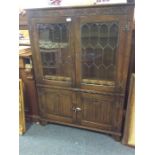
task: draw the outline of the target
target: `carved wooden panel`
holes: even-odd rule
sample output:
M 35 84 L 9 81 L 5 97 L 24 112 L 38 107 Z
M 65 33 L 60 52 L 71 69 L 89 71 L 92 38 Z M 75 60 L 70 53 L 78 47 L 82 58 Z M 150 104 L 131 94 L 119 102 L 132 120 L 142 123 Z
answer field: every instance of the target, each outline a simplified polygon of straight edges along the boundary
M 55 17 L 56 16 L 84 16 L 101 15 L 101 14 L 108 15 L 124 15 L 130 13 L 132 6 L 130 6 L 120 5 L 119 7 L 115 6 L 112 6 L 104 7 L 101 5 L 102 6 L 98 6 L 78 7 L 70 8 L 68 7 L 67 9 L 61 8 L 57 8 L 57 10 L 53 9 L 50 9 L 46 8 L 39 11 L 35 9 L 36 10 L 30 10 L 28 13 L 29 16 L 34 17 L 38 17 L 38 14 L 41 17 L 46 17 L 51 16 Z
M 79 98 L 78 106 L 81 108 L 81 112 L 78 113 L 80 121 L 81 124 L 90 127 L 99 127 L 97 128 L 103 129 L 112 130 L 113 117 L 114 107 L 114 100 L 113 96 L 107 96 L 92 94 L 84 93 L 80 95 Z
M 63 119 L 65 122 L 65 118 L 68 122 L 69 119 L 71 121 L 73 116 L 72 105 L 72 93 L 68 92 L 70 91 L 65 91 L 52 89 L 44 88 L 40 88 L 38 92 L 39 100 L 39 107 L 41 115 L 46 118 L 50 118 L 55 120 L 59 120 L 59 117 Z
M 111 124 L 112 120 L 110 116 L 111 116 L 112 112 L 112 103 L 108 103 L 107 105 L 106 101 L 97 100 L 91 99 L 93 100 L 85 99 L 82 101 L 84 102 L 83 107 L 83 119 L 86 120 L 99 123 Z
M 78 106 L 81 110 L 82 111 L 77 112 L 77 117 L 79 124 L 92 128 L 96 128 L 109 131 L 116 131 L 119 133 L 121 133 L 123 113 L 123 97 L 118 96 L 114 94 L 112 95 L 101 95 L 86 93 L 80 93 L 77 98 Z

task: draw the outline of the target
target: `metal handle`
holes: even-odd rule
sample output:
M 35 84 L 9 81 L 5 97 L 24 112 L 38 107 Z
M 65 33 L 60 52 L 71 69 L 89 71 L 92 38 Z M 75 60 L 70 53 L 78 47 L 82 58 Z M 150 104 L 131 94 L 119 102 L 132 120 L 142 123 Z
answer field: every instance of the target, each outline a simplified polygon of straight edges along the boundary
M 81 111 L 81 108 L 77 107 L 76 110 L 77 112 Z
M 74 112 L 78 112 L 81 111 L 81 108 L 77 107 L 78 108 L 73 107 L 72 109 Z

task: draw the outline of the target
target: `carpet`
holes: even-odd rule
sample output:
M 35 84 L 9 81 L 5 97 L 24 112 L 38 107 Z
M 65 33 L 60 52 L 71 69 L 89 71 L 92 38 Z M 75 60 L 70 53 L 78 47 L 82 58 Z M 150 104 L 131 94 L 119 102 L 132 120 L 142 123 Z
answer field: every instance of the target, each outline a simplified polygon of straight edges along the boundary
M 105 134 L 90 131 L 82 129 L 53 124 L 49 124 L 45 126 L 37 125 L 38 124 L 33 124 L 31 125 L 30 125 L 26 132 L 23 136 L 19 136 L 19 155 L 134 155 L 135 153 L 135 149 L 121 144 L 120 142 L 115 141 L 112 137 Z

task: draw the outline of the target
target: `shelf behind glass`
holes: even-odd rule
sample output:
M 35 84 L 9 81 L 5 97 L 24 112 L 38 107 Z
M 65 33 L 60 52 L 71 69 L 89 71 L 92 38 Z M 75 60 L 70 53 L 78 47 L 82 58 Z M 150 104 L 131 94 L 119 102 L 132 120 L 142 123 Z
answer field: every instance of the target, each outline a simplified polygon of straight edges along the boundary
M 50 80 L 63 81 L 71 81 L 71 78 L 70 77 L 60 76 L 54 76 L 48 75 L 44 75 L 44 78 Z
M 113 86 L 114 85 L 114 81 L 103 80 L 89 79 L 82 79 L 82 83 L 86 84 L 90 84 L 101 85 L 109 85 Z
M 52 49 L 63 48 L 67 48 L 68 47 L 68 43 L 64 42 L 60 43 L 61 42 L 56 42 L 48 41 L 40 40 L 39 43 L 39 47 L 41 48 L 48 49 Z

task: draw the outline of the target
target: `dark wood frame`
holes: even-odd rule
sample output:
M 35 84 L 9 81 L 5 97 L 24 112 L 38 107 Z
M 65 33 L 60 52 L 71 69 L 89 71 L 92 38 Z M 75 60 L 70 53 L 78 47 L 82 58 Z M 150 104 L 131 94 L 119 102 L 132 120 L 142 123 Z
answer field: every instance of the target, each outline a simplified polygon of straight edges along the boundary
M 22 54 L 19 53 L 19 60 L 22 61 L 22 65 L 19 65 L 19 78 L 21 78 L 23 82 L 23 90 L 25 110 L 25 116 L 27 121 L 37 122 L 39 120 L 38 109 L 38 105 L 37 94 L 35 81 L 33 68 L 32 67 L 31 72 L 27 72 L 25 68 L 25 59 L 31 59 L 32 61 L 32 54 L 29 47 L 28 49 L 24 50 L 21 51 L 26 53 Z

